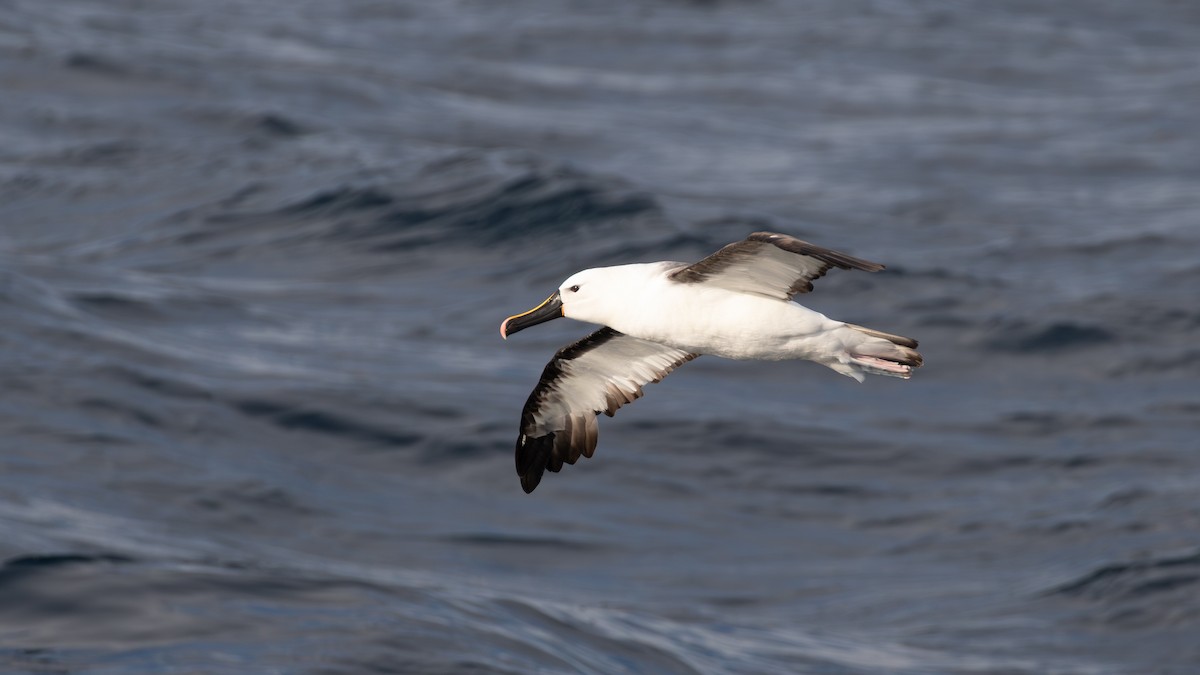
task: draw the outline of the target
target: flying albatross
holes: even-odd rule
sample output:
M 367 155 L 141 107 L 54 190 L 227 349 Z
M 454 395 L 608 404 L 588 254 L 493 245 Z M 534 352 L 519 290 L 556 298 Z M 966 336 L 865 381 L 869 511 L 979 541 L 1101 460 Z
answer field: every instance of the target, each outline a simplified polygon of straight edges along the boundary
M 523 407 L 515 455 L 516 470 L 525 493 L 533 492 L 547 469 L 555 473 L 581 456 L 591 458 L 598 442 L 598 414 L 613 415 L 619 407 L 642 397 L 644 384 L 657 382 L 684 363 L 704 353 L 728 358 L 768 360 L 809 359 L 862 382 L 868 373 L 908 379 L 922 361 L 916 340 L 834 320 L 791 301 L 794 296 L 813 290 L 812 282 L 834 267 L 875 272 L 885 267 L 779 233 L 759 232 L 727 246 L 697 263 L 659 262 L 588 269 L 572 274 L 554 293 L 534 309 L 506 318 L 499 328 L 502 337 L 561 316 L 605 326 L 556 352 Z

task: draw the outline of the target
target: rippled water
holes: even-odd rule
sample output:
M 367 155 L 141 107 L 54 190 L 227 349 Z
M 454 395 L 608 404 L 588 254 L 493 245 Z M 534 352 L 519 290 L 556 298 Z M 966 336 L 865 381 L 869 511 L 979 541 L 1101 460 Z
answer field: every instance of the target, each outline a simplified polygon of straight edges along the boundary
M 1200 13 L 1188 2 L 777 2 L 483 3 L 8 0 L 0 24 L 0 670 L 42 673 L 342 672 L 485 673 L 1190 673 L 1200 661 L 1200 386 L 1200 115 Z M 597 456 L 546 478 L 535 495 L 523 495 L 511 464 L 520 405 L 552 352 L 589 329 L 563 320 L 500 341 L 499 320 L 534 304 L 577 268 L 635 261 L 696 258 L 759 228 L 783 231 L 889 265 L 884 274 L 831 273 L 805 301 L 835 317 L 919 338 L 928 363 L 911 382 L 874 378 L 861 385 L 809 363 L 765 364 L 698 358 L 603 424 Z

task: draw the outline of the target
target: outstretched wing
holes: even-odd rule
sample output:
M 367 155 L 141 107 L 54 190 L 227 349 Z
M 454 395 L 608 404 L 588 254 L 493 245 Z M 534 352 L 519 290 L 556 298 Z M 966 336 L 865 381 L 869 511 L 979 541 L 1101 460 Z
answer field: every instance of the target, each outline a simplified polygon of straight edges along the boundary
M 874 272 L 884 269 L 883 265 L 850 256 L 840 252 L 814 245 L 787 235 L 767 232 L 755 232 L 742 241 L 730 244 L 704 259 L 670 274 L 669 278 L 676 282 L 709 284 L 737 292 L 761 295 L 787 301 L 797 294 L 812 291 L 812 280 L 822 276 L 833 267 Z
M 659 381 L 676 368 L 699 355 L 627 335 L 605 327 L 558 351 L 546 366 L 538 383 L 524 406 L 515 453 L 516 470 L 526 493 L 533 492 L 546 469 L 558 472 L 564 463 L 573 464 L 580 456 L 591 457 L 596 447 L 598 436 L 597 416 L 602 412 L 611 416 L 623 405 L 642 397 L 644 384 Z

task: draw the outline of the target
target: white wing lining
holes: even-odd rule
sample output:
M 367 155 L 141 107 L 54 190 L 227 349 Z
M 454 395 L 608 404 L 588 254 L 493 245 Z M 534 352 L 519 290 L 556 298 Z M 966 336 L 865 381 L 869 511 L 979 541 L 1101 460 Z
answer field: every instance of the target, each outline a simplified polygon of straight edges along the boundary
M 621 406 L 642 397 L 644 384 L 658 382 L 677 367 L 699 355 L 657 343 L 633 337 L 605 327 L 558 351 L 545 368 L 537 385 L 529 397 L 522 412 L 519 438 L 516 444 L 515 463 L 524 491 L 533 492 L 545 470 L 559 471 L 564 463 L 572 464 L 581 456 L 592 457 L 598 438 L 597 416 L 603 412 L 611 417 Z

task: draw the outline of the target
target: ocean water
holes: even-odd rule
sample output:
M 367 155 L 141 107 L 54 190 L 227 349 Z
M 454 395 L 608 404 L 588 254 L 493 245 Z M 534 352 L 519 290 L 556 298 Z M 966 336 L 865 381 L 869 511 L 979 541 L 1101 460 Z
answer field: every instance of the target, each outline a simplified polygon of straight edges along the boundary
M 1200 673 L 1200 41 L 1200 11 L 1190 2 L 923 2 L 918 0 L 521 2 L 3 0 L 0 18 L 0 673 Z M 881 274 L 831 272 L 804 303 L 838 318 L 918 338 L 927 363 L 910 382 L 874 377 L 861 385 L 811 363 L 761 364 L 697 358 L 602 425 L 598 452 L 523 494 L 511 463 L 521 405 L 551 353 L 592 328 L 561 320 L 500 340 L 499 321 L 536 304 L 577 268 L 638 261 L 694 259 L 758 229 L 781 231 L 889 265 Z

